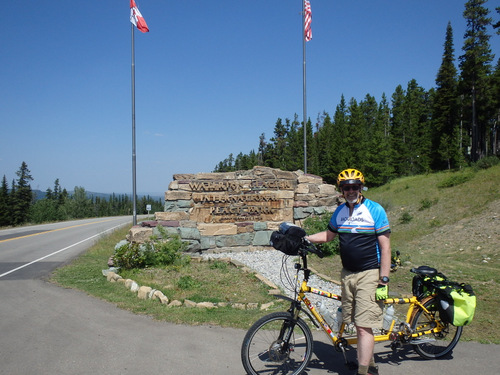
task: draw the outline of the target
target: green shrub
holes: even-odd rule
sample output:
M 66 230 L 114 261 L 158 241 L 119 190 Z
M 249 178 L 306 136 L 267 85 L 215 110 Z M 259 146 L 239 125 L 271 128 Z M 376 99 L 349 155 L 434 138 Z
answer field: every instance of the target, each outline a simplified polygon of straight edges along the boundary
M 447 188 L 459 185 L 464 183 L 472 179 L 474 175 L 474 173 L 470 171 L 466 171 L 468 172 L 458 172 L 453 174 L 438 184 L 438 188 Z
M 185 265 L 190 262 L 190 258 L 182 253 L 187 248 L 187 244 L 181 240 L 179 236 L 175 235 L 168 235 L 162 227 L 158 227 L 161 236 L 152 236 L 150 240 L 144 244 L 126 244 L 118 248 L 113 256 L 114 262 L 117 267 L 128 269 L 141 268 L 157 266 L 170 266 L 168 265 L 181 266 Z
M 496 165 L 500 164 L 500 158 L 496 156 L 489 156 L 481 159 L 477 161 L 473 166 L 477 169 L 487 169 Z
M 419 211 L 422 211 L 429 208 L 438 203 L 438 198 L 433 199 L 435 200 L 428 199 L 430 198 L 426 198 L 422 200 L 421 200 L 420 204 Z
M 307 234 L 312 234 L 326 230 L 332 214 L 327 212 L 319 216 L 307 218 L 304 222 L 304 228 Z M 337 236 L 333 241 L 323 244 L 319 244 L 317 245 L 323 252 L 326 256 L 330 256 L 339 253 L 340 249 L 339 241 Z
M 400 224 L 406 224 L 410 223 L 413 219 L 413 216 L 408 212 L 404 212 L 401 216 L 399 220 Z
M 183 252 L 187 246 L 186 243 L 182 242 L 178 236 L 170 236 L 169 238 L 161 240 L 157 242 L 150 242 L 149 244 L 151 247 L 151 257 L 148 266 L 184 265 L 189 261 L 189 257 L 185 256 Z
M 146 257 L 144 253 L 138 244 L 126 244 L 116 249 L 113 257 L 115 266 L 126 269 L 141 268 L 145 267 L 146 263 Z

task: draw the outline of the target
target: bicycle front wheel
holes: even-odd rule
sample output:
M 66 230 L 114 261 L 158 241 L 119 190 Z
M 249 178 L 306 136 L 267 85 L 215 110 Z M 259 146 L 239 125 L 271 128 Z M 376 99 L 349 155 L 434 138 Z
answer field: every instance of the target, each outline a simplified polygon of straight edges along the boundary
M 241 357 L 243 366 L 248 375 L 266 374 L 297 375 L 301 373 L 307 366 L 311 358 L 313 350 L 313 339 L 311 331 L 305 322 L 301 319 L 294 321 L 291 315 L 286 312 L 276 312 L 263 317 L 256 322 L 249 330 L 245 336 L 241 350 Z
M 426 313 L 423 309 L 419 309 L 415 314 L 410 324 L 413 332 L 417 333 L 427 331 L 436 327 L 438 321 L 443 327 L 440 331 L 425 335 L 414 340 L 413 345 L 416 352 L 422 357 L 428 359 L 434 359 L 442 357 L 451 352 L 458 342 L 461 336 L 463 327 L 458 327 L 442 321 L 438 307 L 439 301 L 434 297 L 429 297 L 423 304 L 430 314 Z

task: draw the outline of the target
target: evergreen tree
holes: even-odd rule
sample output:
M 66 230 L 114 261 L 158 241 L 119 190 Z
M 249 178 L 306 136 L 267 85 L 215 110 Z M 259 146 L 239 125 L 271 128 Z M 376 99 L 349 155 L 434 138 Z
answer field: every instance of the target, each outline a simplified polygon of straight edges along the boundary
M 394 151 L 394 165 L 396 169 L 396 175 L 411 175 L 428 172 L 430 168 L 430 160 L 431 138 L 430 134 L 431 106 L 430 95 L 413 80 L 408 83 L 406 93 L 399 84 L 392 98 L 392 143 Z
M 499 36 L 500 34 L 500 20 L 496 20 L 498 21 L 494 24 L 493 23 L 493 28 L 498 30 L 496 32 Z M 496 12 L 500 15 L 500 6 L 495 8 Z
M 33 200 L 33 195 L 30 183 L 33 179 L 28 168 L 27 164 L 23 161 L 20 168 L 16 173 L 18 178 L 11 194 L 12 200 L 12 223 L 15 225 L 19 225 L 24 223 L 28 220 L 30 208 Z
M 490 10 L 484 6 L 487 0 L 468 0 L 465 5 L 464 17 L 467 21 L 467 28 L 464 36 L 463 55 L 459 57 L 461 73 L 460 93 L 464 95 L 464 121 L 471 134 L 471 160 L 476 161 L 488 154 L 487 141 L 490 136 L 489 122 L 492 117 L 492 108 L 491 93 L 488 76 L 491 72 L 491 63 L 493 59 L 489 42 L 490 37 L 487 33 L 487 26 L 491 24 L 492 20 L 488 15 Z
M 270 139 L 271 145 L 269 152 L 269 157 L 267 165 L 273 168 L 278 168 L 283 170 L 287 170 L 287 161 L 285 157 L 285 150 L 287 146 L 287 142 L 286 138 L 287 136 L 288 130 L 285 124 L 283 124 L 282 119 L 278 118 L 274 128 L 274 136 Z
M 306 124 L 306 131 L 307 153 L 307 160 L 306 158 L 307 166 L 307 171 L 312 174 L 317 173 L 317 168 L 316 170 L 314 169 L 313 160 L 313 156 L 316 151 L 315 143 L 314 141 L 312 124 L 310 118 L 309 118 Z M 302 130 L 303 132 L 303 128 L 302 126 Z M 302 151 L 302 155 L 304 154 Z
M 405 121 L 406 113 L 404 104 L 405 102 L 405 93 L 401 85 L 398 85 L 392 95 L 392 118 L 391 122 L 392 144 L 392 148 L 394 151 L 394 166 L 396 175 L 402 176 L 409 175 L 409 160 L 410 160 L 409 136 Z
M 303 123 L 298 123 L 298 117 L 296 114 L 294 122 L 296 125 L 296 131 L 293 135 L 291 141 L 293 145 L 293 150 L 296 154 L 294 164 L 297 170 L 304 170 L 305 168 L 304 162 L 307 162 L 308 173 L 311 173 L 310 167 L 311 157 L 312 131 L 312 126 L 309 118 L 306 124 L 306 131 L 307 153 L 307 157 L 305 161 L 304 156 L 304 128 Z
M 374 97 L 367 93 L 364 100 L 360 102 L 360 110 L 362 114 L 362 120 L 360 137 L 357 142 L 359 146 L 356 152 L 356 158 L 360 160 L 361 164 L 360 167 L 364 172 L 362 173 L 368 173 L 368 180 L 373 181 L 370 175 L 371 173 L 378 174 L 378 171 L 373 170 L 373 159 L 375 158 L 373 146 L 377 146 L 373 143 L 374 139 L 374 136 L 377 130 L 378 110 L 378 105 Z
M 337 105 L 334 117 L 332 140 L 332 159 L 333 161 L 328 174 L 330 184 L 336 184 L 337 175 L 342 171 L 350 167 L 351 160 L 349 158 L 350 152 L 349 145 L 351 141 L 349 137 L 349 128 L 347 103 L 343 94 L 342 96 L 339 105 Z
M 68 194 L 65 188 L 62 191 L 59 181 L 59 179 L 56 179 L 54 183 L 54 198 L 57 202 L 58 207 L 59 206 L 61 206 L 64 204 L 66 197 L 67 199 Z
M 259 138 L 258 158 L 259 165 L 264 166 L 265 164 L 267 144 L 264 133 L 262 133 Z
M 245 167 L 246 161 L 246 155 L 245 155 L 241 152 L 236 156 L 235 161 L 235 170 L 242 170 L 246 169 L 246 165 Z
M 319 132 L 320 128 L 323 124 L 322 115 L 318 114 L 315 126 L 312 130 L 312 144 L 307 146 L 310 152 L 310 166 L 308 172 L 315 175 L 320 175 L 320 152 L 319 154 L 320 147 Z
M 408 85 L 406 99 L 407 110 L 408 112 L 409 127 L 411 134 L 410 145 L 411 143 L 411 174 L 415 174 L 426 173 L 430 171 L 431 153 L 431 127 L 433 94 L 434 90 L 427 92 L 422 87 L 417 84 L 416 80 L 412 79 Z
M 11 224 L 11 219 L 10 214 L 11 210 L 11 206 L 9 193 L 7 180 L 4 174 L 0 188 L 0 226 L 7 226 Z
M 363 113 L 355 98 L 351 98 L 348 108 L 347 137 L 344 146 L 346 153 L 346 161 L 349 168 L 355 168 L 361 170 L 363 170 L 364 163 L 366 159 L 364 157 L 367 150 L 363 148 L 363 142 L 365 129 L 364 124 Z
M 367 179 L 372 186 L 376 186 L 381 185 L 389 181 L 393 174 L 393 171 L 391 145 L 389 129 L 390 115 L 390 111 L 386 96 L 383 94 L 381 102 L 379 103 L 370 138 L 369 139 L 368 148 L 370 151 L 368 158 L 365 164 L 365 168 Z
M 462 145 L 459 143 L 461 138 L 460 133 L 457 94 L 457 70 L 454 64 L 453 29 L 450 22 L 447 24 L 446 35 L 444 47 L 443 59 L 436 78 L 436 91 L 433 109 L 432 134 L 432 165 L 434 169 L 454 168 L 460 165 L 462 159 L 461 156 Z
M 294 170 L 302 170 L 304 165 L 303 150 L 303 134 L 302 127 L 298 119 L 298 115 L 296 113 L 294 116 L 294 120 L 290 122 L 288 118 L 286 121 L 288 126 L 287 143 L 288 146 L 286 152 L 287 166 L 288 166 L 287 170 L 293 171 Z
M 330 181 L 334 180 L 335 175 L 331 173 L 334 168 L 336 150 L 333 143 L 335 135 L 334 129 L 334 125 L 332 122 L 328 113 L 324 112 L 320 120 L 322 124 L 318 131 L 317 137 L 318 141 L 318 152 L 317 150 L 319 165 L 318 175 L 322 176 L 326 181 Z

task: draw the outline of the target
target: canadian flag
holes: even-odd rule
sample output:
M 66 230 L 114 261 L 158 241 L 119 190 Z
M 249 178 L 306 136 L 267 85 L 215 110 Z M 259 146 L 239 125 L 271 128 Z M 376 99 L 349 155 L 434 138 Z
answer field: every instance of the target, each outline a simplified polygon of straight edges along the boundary
M 130 19 L 131 23 L 135 25 L 141 32 L 146 33 L 144 32 L 149 32 L 149 29 L 145 20 L 139 10 L 134 0 L 130 0 Z

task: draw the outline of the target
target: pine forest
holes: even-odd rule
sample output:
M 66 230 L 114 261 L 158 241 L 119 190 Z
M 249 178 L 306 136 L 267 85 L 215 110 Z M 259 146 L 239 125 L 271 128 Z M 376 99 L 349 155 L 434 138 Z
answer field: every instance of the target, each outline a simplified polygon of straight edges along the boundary
M 250 169 L 257 164 L 291 171 L 299 169 L 323 177 L 327 183 L 335 183 L 337 174 L 345 168 L 356 168 L 362 170 L 371 186 L 381 185 L 397 177 L 450 169 L 457 169 L 484 159 L 497 159 L 500 152 L 498 133 L 500 126 L 500 61 L 492 54 L 490 40 L 500 35 L 500 7 L 496 8 L 495 22 L 485 4 L 488 0 L 470 0 L 465 3 L 464 17 L 467 24 L 460 55 L 456 59 L 452 24 L 448 23 L 445 34 L 442 61 L 436 75 L 436 87 L 426 91 L 412 78 L 405 86 L 398 85 L 390 98 L 384 94 L 379 102 L 368 93 L 360 102 L 354 98 L 348 100 L 342 96 L 333 115 L 326 112 L 318 114 L 315 122 L 308 120 L 304 136 L 304 128 L 297 115 L 290 119 L 277 119 L 272 136 L 268 141 L 263 132 L 259 138 L 257 151 L 253 150 L 247 154 L 239 153 L 236 157 L 232 154 L 215 166 L 214 172 L 221 172 Z M 304 147 L 307 152 L 307 164 L 304 160 Z

